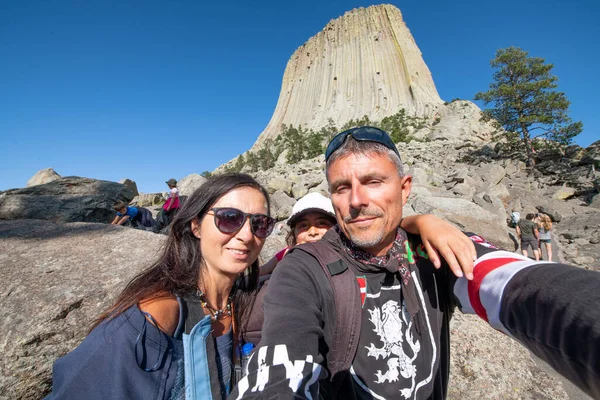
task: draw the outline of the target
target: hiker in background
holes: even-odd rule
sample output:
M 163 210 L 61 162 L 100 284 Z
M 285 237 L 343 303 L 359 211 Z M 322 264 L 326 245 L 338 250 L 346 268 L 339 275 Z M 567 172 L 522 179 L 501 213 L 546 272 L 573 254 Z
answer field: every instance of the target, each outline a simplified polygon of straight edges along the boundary
M 169 186 L 168 198 L 163 207 L 164 212 L 167 217 L 167 225 L 173 220 L 173 216 L 176 214 L 180 207 L 179 191 L 177 187 L 177 180 L 172 178 L 165 182 Z
M 165 182 L 169 188 L 167 195 L 168 196 L 167 200 L 163 206 L 157 217 L 157 225 L 154 229 L 155 232 L 159 232 L 169 226 L 174 216 L 180 208 L 180 204 L 179 191 L 177 187 L 177 179 L 172 178 Z
M 117 214 L 111 224 L 118 225 L 130 225 L 135 228 L 145 229 L 154 227 L 156 223 L 154 220 L 150 211 L 144 208 L 140 207 L 129 206 L 125 203 L 121 201 L 116 201 L 113 206 Z
M 545 214 L 540 214 L 536 220 L 538 228 L 539 234 L 539 239 L 540 247 L 539 245 L 540 258 L 542 258 L 542 254 L 541 243 L 544 243 L 547 253 L 548 261 L 552 262 L 552 242 L 551 238 L 552 222 L 551 218 Z
M 528 255 L 528 248 L 531 247 L 535 260 L 539 261 L 540 257 L 539 244 L 539 233 L 537 225 L 533 220 L 536 215 L 532 213 L 528 213 L 525 220 L 520 220 L 517 224 L 516 229 L 517 235 L 520 239 L 521 247 L 522 254 L 527 257 Z
M 224 399 L 234 384 L 235 350 L 240 332 L 245 326 L 258 282 L 259 266 L 257 260 L 266 238 L 272 231 L 275 221 L 270 215 L 270 203 L 267 191 L 251 177 L 244 174 L 222 174 L 210 179 L 188 199 L 173 221 L 165 247 L 157 262 L 131 280 L 111 307 L 98 317 L 89 335 L 75 350 L 55 362 L 53 370 L 53 387 L 48 399 L 85 399 L 89 400 L 134 398 L 139 399 Z

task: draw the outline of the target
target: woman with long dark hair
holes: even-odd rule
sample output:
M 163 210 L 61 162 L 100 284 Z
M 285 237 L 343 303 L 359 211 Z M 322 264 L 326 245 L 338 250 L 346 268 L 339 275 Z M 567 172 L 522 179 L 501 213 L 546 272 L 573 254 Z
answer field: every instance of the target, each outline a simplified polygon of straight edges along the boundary
M 239 336 L 247 321 L 258 282 L 259 268 L 257 260 L 266 238 L 271 233 L 275 221 L 270 216 L 269 194 L 251 177 L 244 174 L 224 174 L 212 178 L 192 194 L 175 217 L 163 252 L 152 266 L 138 275 L 127 285 L 114 304 L 97 319 L 91 332 L 79 347 L 56 362 L 53 371 L 53 391 L 49 398 L 75 398 L 96 399 L 119 398 L 159 399 L 190 399 L 225 398 L 234 384 L 235 349 Z

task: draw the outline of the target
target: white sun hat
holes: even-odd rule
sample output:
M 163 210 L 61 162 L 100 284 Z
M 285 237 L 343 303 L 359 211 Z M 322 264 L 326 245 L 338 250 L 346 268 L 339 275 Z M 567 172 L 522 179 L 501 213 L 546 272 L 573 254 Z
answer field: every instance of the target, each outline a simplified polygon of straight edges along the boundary
M 316 212 L 324 214 L 329 217 L 335 219 L 335 213 L 330 199 L 317 192 L 313 192 L 306 195 L 296 202 L 292 209 L 292 213 L 287 222 L 288 226 L 293 227 L 302 216 L 312 212 Z

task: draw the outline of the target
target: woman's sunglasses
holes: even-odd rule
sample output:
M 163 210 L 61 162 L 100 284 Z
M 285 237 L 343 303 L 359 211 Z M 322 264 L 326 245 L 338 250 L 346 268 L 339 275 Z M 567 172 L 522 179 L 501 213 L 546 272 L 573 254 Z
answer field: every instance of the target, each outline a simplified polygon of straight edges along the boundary
M 325 160 L 327 161 L 334 152 L 339 149 L 346 140 L 348 136 L 352 136 L 356 141 L 370 141 L 382 144 L 389 149 L 393 150 L 400 159 L 401 157 L 395 145 L 388 134 L 384 131 L 378 128 L 366 126 L 357 128 L 353 128 L 340 133 L 333 137 L 327 147 L 325 154 Z
M 213 208 L 209 210 L 214 213 L 214 219 L 215 225 L 220 232 L 228 234 L 239 231 L 243 226 L 248 217 L 250 220 L 250 225 L 252 233 L 259 238 L 265 238 L 270 235 L 274 227 L 276 221 L 275 219 L 263 214 L 249 214 L 235 208 Z

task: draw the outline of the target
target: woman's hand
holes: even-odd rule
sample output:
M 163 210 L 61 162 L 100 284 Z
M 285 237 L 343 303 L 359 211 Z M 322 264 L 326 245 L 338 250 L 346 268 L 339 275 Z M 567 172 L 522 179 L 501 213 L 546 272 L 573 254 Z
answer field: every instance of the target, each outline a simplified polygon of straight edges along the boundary
M 406 217 L 402 220 L 401 228 L 410 233 L 420 235 L 423 244 L 426 250 L 430 260 L 436 268 L 440 268 L 441 264 L 440 254 L 443 257 L 451 269 L 458 278 L 464 276 L 469 280 L 473 280 L 473 275 L 474 261 L 477 257 L 474 242 L 458 229 L 449 223 L 431 214 Z

